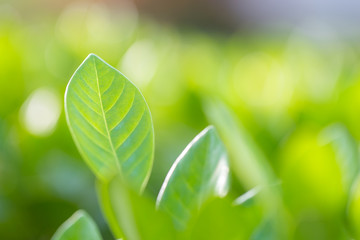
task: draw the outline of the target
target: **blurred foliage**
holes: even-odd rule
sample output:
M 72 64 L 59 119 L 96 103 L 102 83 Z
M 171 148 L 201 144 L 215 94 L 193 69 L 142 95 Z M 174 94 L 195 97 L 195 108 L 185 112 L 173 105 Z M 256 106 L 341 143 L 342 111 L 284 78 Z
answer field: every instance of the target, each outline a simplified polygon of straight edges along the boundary
M 26 7 L 0 3 L 0 239 L 49 239 L 60 224 L 79 208 L 87 210 L 100 227 L 105 239 L 112 239 L 98 207 L 94 186 L 94 177 L 80 158 L 67 128 L 62 107 L 62 97 L 67 83 L 77 66 L 92 51 L 113 64 L 140 88 L 149 104 L 154 119 L 156 144 L 154 169 L 146 191 L 155 198 L 166 173 L 177 156 L 190 140 L 209 123 L 217 126 L 232 158 L 233 176 L 231 193 L 224 201 L 230 201 L 254 187 L 261 185 L 277 185 L 261 192 L 253 210 L 241 207 L 234 212 L 222 201 L 210 203 L 200 212 L 193 238 L 197 240 L 202 233 L 218 235 L 217 229 L 224 232 L 224 237 L 230 239 L 246 238 L 262 239 L 270 233 L 281 234 L 288 239 L 347 239 L 360 237 L 359 164 L 360 116 L 359 112 L 360 96 L 359 46 L 333 32 L 311 33 L 299 28 L 285 36 L 252 35 L 246 36 L 239 34 L 225 35 L 181 29 L 157 24 L 148 19 L 140 18 L 132 7 L 127 5 L 108 6 L 103 4 L 78 2 L 68 5 L 60 11 L 49 12 L 45 10 L 27 13 Z M 234 218 L 234 226 L 216 225 L 223 218 Z M 238 214 L 245 217 L 235 224 Z M 228 229 L 237 229 L 235 233 Z

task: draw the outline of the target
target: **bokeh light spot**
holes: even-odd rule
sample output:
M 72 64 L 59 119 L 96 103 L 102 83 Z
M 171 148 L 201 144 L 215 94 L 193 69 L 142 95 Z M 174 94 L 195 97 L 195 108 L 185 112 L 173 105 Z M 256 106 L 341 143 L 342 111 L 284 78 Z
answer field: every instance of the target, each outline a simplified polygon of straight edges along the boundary
M 37 136 L 46 136 L 50 135 L 53 131 L 56 125 L 60 115 L 61 111 L 61 106 L 60 102 L 59 97 L 52 89 L 44 88 L 39 88 L 32 93 L 28 98 L 23 105 L 21 109 L 20 116 L 20 120 L 23 125 L 27 130 L 30 133 Z

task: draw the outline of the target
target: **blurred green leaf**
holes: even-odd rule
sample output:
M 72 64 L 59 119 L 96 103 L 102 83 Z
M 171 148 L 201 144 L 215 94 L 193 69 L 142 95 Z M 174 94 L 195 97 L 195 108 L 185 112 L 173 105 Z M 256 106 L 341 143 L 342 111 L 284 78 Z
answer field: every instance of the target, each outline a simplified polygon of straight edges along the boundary
M 153 161 L 154 142 L 152 121 L 149 109 L 140 91 L 123 75 L 94 54 L 90 54 L 75 72 L 68 85 L 65 97 L 65 104 L 67 121 L 74 140 L 81 154 L 90 167 L 101 180 L 108 179 L 118 173 L 136 189 L 141 191 L 145 186 L 149 177 Z
M 250 239 L 253 240 L 275 240 L 284 239 L 279 237 L 276 231 L 277 227 L 275 225 L 276 219 L 274 218 L 265 218 L 263 221 L 254 232 Z
M 228 148 L 231 155 L 231 166 L 238 178 L 244 185 L 247 189 L 253 189 L 246 193 L 251 193 L 252 190 L 256 193 L 244 202 L 245 197 L 236 200 L 242 204 L 252 200 L 257 195 L 257 203 L 264 208 L 267 216 L 276 218 L 277 224 L 270 223 L 272 226 L 271 231 L 277 234 L 276 237 L 281 238 L 287 236 L 290 223 L 287 222 L 287 215 L 283 204 L 281 190 L 276 176 L 268 161 L 262 152 L 258 147 L 255 142 L 230 109 L 226 105 L 221 102 L 208 99 L 205 103 L 205 111 L 210 121 L 214 123 L 218 128 L 220 133 L 224 138 L 225 143 Z M 258 229 L 259 234 L 268 233 L 267 223 Z M 257 187 L 262 191 L 256 192 Z M 256 237 L 257 235 L 252 236 Z
M 66 221 L 61 225 L 52 238 L 52 240 L 101 240 L 102 238 L 96 225 L 92 219 L 85 211 L 80 210 L 75 213 Z
M 98 191 L 103 211 L 116 238 L 123 238 L 132 240 L 145 239 L 154 239 L 161 240 L 174 239 L 175 233 L 171 219 L 165 214 L 155 209 L 155 201 L 145 195 L 140 196 L 139 194 L 126 186 L 118 176 L 108 183 L 101 181 L 98 182 Z M 150 218 L 152 222 L 148 222 Z
M 214 123 L 219 130 L 219 132 L 224 138 L 225 143 L 229 150 L 232 167 L 236 175 L 243 184 L 249 189 L 259 186 L 263 186 L 277 182 L 276 177 L 270 165 L 263 154 L 257 146 L 254 141 L 234 115 L 228 107 L 219 101 L 206 100 L 205 103 L 205 112 L 208 117 L 209 121 Z M 278 194 L 278 192 L 274 191 L 272 195 Z M 269 202 L 271 199 L 267 199 Z
M 356 239 L 360 238 L 360 227 L 359 229 L 360 223 L 360 177 L 358 177 L 353 187 L 350 197 L 347 211 L 348 219 L 350 224 L 350 228 Z
M 204 239 L 208 240 L 229 239 L 233 240 L 238 239 L 250 239 L 251 236 L 256 227 L 260 224 L 263 213 L 260 204 L 245 205 L 236 205 L 232 204 L 232 200 L 228 197 L 213 199 L 204 204 L 204 205 L 200 210 L 198 217 L 192 222 L 193 226 L 189 229 L 189 233 L 187 233 L 186 239 L 200 240 Z
M 267 191 L 278 191 L 279 184 L 274 184 L 266 186 L 260 187 L 256 187 L 248 191 L 240 196 L 235 200 L 233 204 L 241 207 L 249 212 L 251 216 L 246 217 L 252 219 L 252 225 L 249 226 L 247 231 L 251 230 L 251 237 L 249 236 L 243 239 L 261 240 L 266 239 L 288 239 L 288 229 L 290 224 L 288 221 L 286 214 L 283 209 L 279 208 L 282 206 L 273 207 L 270 211 L 265 211 L 261 202 L 264 198 L 263 194 L 268 194 Z M 255 222 L 257 225 L 253 226 Z
M 324 129 L 320 134 L 320 140 L 324 143 L 328 143 L 332 144 L 335 151 L 336 157 L 337 162 L 343 179 L 344 187 L 349 190 L 353 184 L 358 173 L 360 165 L 359 156 L 359 152 L 358 148 L 357 143 L 344 125 L 340 124 L 333 124 Z
M 205 202 L 213 196 L 225 196 L 227 192 L 229 183 L 228 175 L 229 169 L 227 156 L 225 148 L 218 135 L 214 127 L 210 126 L 204 130 L 194 138 L 176 160 L 169 171 L 158 195 L 157 204 L 160 209 L 168 213 L 172 218 L 175 224 L 178 229 L 184 229 L 191 218 L 201 206 Z
M 283 147 L 279 157 L 279 167 L 284 201 L 293 217 L 295 224 L 294 239 L 339 239 L 345 224 L 341 221 L 344 216 L 344 211 L 346 204 L 347 192 L 344 186 L 341 169 L 337 157 L 336 150 L 331 142 L 326 142 L 319 136 L 319 132 L 317 128 L 307 126 L 306 128 L 298 128 L 287 140 Z
M 336 152 L 331 143 L 324 143 L 318 134 L 319 132 L 315 129 L 297 129 L 288 139 L 282 150 L 279 160 L 280 167 L 280 176 L 282 180 L 282 185 L 284 193 L 284 199 L 293 213 L 298 216 L 302 216 L 304 211 L 310 211 L 317 214 L 326 214 L 327 217 L 333 217 L 338 216 L 345 203 L 345 193 L 342 179 L 341 170 L 339 167 Z

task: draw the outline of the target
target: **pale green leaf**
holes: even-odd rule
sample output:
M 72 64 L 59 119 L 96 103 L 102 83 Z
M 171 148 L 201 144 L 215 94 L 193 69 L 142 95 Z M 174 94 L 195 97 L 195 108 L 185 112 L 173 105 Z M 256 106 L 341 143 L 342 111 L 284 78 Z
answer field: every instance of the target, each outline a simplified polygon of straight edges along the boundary
M 65 96 L 65 106 L 67 121 L 74 140 L 82 156 L 93 171 L 102 180 L 109 179 L 116 174 L 120 173 L 123 178 L 138 190 L 143 189 L 149 177 L 153 161 L 154 138 L 152 121 L 149 109 L 140 91 L 123 75 L 94 54 L 90 54 L 75 72 L 68 85 Z
M 61 225 L 52 238 L 52 240 L 85 240 L 83 239 L 90 240 L 101 240 L 102 238 L 96 225 L 89 215 L 84 211 L 80 210 L 75 213 L 66 221 Z
M 157 206 L 162 210 L 169 213 L 178 229 L 184 229 L 187 223 L 200 207 L 205 202 L 213 196 L 225 196 L 227 192 L 229 183 L 228 178 L 229 169 L 227 156 L 225 148 L 213 126 L 207 128 L 194 138 L 176 160 L 168 173 L 160 191 L 157 201 Z

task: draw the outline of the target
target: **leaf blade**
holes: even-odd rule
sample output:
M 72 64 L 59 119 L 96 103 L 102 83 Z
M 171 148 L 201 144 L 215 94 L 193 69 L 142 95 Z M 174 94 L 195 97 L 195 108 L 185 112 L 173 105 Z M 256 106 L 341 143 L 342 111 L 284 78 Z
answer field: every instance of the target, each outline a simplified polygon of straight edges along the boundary
M 212 125 L 204 130 L 192 140 L 176 160 L 168 173 L 159 193 L 157 200 L 157 207 L 169 213 L 178 229 L 184 229 L 192 216 L 201 206 L 205 202 L 211 197 L 222 196 L 226 195 L 228 189 L 229 181 L 228 177 L 229 169 L 227 156 L 225 148 Z
M 142 191 L 148 180 L 152 168 L 154 147 L 154 137 L 152 120 L 149 108 L 141 92 L 123 75 L 94 54 L 90 54 L 75 72 L 68 84 L 65 95 L 65 111 L 68 125 L 74 140 L 83 158 L 99 179 L 108 180 L 118 173 L 137 190 Z

